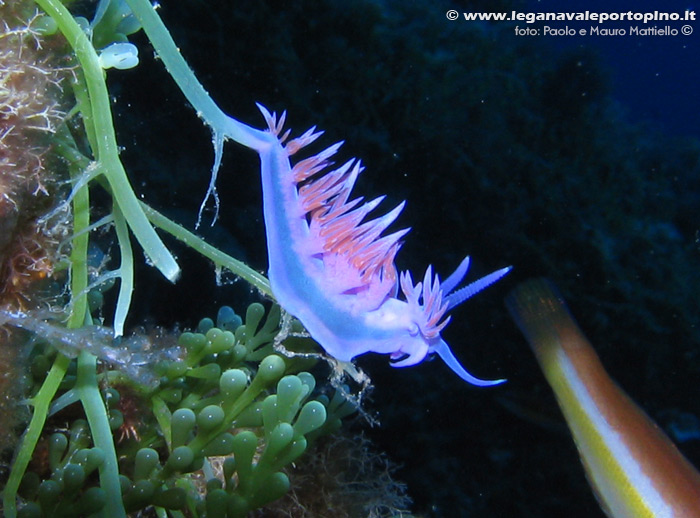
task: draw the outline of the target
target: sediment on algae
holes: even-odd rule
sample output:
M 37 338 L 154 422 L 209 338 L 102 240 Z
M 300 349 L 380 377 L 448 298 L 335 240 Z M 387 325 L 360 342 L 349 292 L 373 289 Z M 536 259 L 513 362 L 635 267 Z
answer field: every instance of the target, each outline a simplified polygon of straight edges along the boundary
M 0 306 L 8 304 L 20 307 L 32 304 L 32 293 L 38 283 L 51 275 L 56 261 L 56 249 L 59 241 L 68 235 L 68 222 L 46 226 L 39 219 L 55 202 L 60 183 L 67 177 L 67 172 L 52 150 L 51 138 L 65 118 L 66 99 L 64 93 L 72 72 L 65 59 L 63 44 L 60 39 L 44 38 L 42 20 L 32 2 L 18 1 L 0 5 L 0 135 Z
M 64 93 L 72 71 L 63 58 L 65 53 L 60 40 L 43 38 L 41 20 L 32 1 L 0 2 L 0 308 L 26 309 L 44 303 L 56 293 L 51 290 L 52 277 L 59 258 L 57 246 L 69 233 L 69 220 L 54 221 L 52 225 L 45 225 L 39 218 L 53 205 L 67 175 L 66 167 L 53 154 L 51 140 L 65 116 L 66 101 Z M 18 344 L 25 340 L 10 328 L 1 328 L 0 336 L 0 452 L 4 460 L 10 459 L 20 433 L 30 413 L 20 404 L 27 386 L 27 352 Z

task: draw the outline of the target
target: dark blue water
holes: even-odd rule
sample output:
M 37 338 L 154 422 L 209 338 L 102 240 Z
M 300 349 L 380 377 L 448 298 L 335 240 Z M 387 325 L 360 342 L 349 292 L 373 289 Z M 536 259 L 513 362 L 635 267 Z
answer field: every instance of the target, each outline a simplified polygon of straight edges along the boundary
M 628 111 L 633 120 L 650 122 L 669 134 L 681 135 L 686 134 L 700 135 L 700 48 L 700 22 L 651 22 L 645 25 L 635 21 L 610 21 L 599 26 L 607 28 L 623 28 L 628 31 L 626 36 L 612 36 L 558 37 L 540 38 L 548 44 L 561 48 L 574 47 L 587 47 L 597 52 L 610 75 L 613 95 Z M 687 9 L 698 12 L 698 5 L 682 0 L 655 2 L 647 0 L 635 2 L 612 2 L 601 0 L 572 0 L 565 3 L 553 0 L 527 1 L 527 9 L 538 12 L 581 12 L 586 11 L 606 13 L 631 11 L 636 12 L 683 12 Z M 667 26 L 678 29 L 685 24 L 690 25 L 694 31 L 690 35 L 664 36 L 636 36 L 628 34 L 630 26 L 663 28 Z M 577 29 L 596 25 L 590 22 L 575 22 L 567 25 Z M 552 27 L 565 27 L 567 22 L 549 22 Z

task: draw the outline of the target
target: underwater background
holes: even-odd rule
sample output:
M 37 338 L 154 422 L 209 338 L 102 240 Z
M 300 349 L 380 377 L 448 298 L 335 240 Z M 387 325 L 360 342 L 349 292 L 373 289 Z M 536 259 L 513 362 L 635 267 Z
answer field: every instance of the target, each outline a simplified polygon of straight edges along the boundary
M 289 125 L 298 133 L 316 124 L 330 141 L 344 140 L 343 157 L 360 156 L 367 167 L 355 191 L 369 197 L 387 193 L 387 205 L 409 202 L 398 224 L 413 227 L 397 260 L 399 268 L 421 271 L 430 263 L 444 276 L 468 253 L 473 257 L 473 277 L 512 264 L 510 276 L 456 311 L 445 337 L 462 363 L 480 378 L 509 378 L 503 386 L 483 390 L 466 385 L 437 360 L 408 369 L 391 369 L 385 357 L 361 357 L 357 361 L 372 377 L 374 389 L 366 410 L 378 417 L 380 427 L 356 423 L 398 467 L 394 478 L 406 483 L 416 517 L 512 516 L 517 517 L 603 516 L 587 484 L 573 442 L 531 352 L 504 309 L 503 298 L 520 280 L 545 275 L 558 285 L 611 375 L 676 441 L 690 461 L 700 466 L 700 222 L 700 57 L 697 21 L 690 36 L 559 37 L 515 36 L 515 23 L 450 21 L 447 10 L 468 11 L 682 11 L 696 7 L 682 2 L 486 1 L 306 0 L 295 2 L 247 0 L 162 0 L 159 12 L 192 68 L 223 110 L 256 127 L 264 125 L 254 102 L 288 113 Z M 207 187 L 212 156 L 210 132 L 198 122 L 165 71 L 148 51 L 144 35 L 139 33 L 140 67 L 110 75 L 121 155 L 135 185 L 149 203 L 190 227 Z M 145 266 L 137 273 L 140 294 L 128 323 L 189 327 L 224 304 L 240 307 L 257 298 L 242 282 L 229 279 L 219 287 L 208 263 L 169 240 L 183 267 L 183 278 L 173 287 Z M 210 229 L 208 212 L 201 232 L 216 245 L 259 270 L 267 269 L 257 156 L 228 143 L 217 187 L 222 203 L 219 221 Z

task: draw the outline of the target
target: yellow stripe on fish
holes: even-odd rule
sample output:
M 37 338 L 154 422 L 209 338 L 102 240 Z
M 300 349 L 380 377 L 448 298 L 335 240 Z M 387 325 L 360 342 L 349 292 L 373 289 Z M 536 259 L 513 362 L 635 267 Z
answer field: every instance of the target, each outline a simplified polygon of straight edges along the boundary
M 506 305 L 534 352 L 546 378 L 553 390 L 575 441 L 589 481 L 604 511 L 613 518 L 700 518 L 700 475 L 656 424 L 628 397 L 608 375 L 594 350 L 572 318 L 562 298 L 551 283 L 540 278 L 522 283 L 506 298 Z

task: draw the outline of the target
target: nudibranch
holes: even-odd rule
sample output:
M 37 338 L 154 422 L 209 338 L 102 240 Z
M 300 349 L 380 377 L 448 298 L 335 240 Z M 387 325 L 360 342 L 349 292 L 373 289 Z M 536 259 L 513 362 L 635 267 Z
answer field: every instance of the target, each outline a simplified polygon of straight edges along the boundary
M 700 518 L 700 475 L 663 432 L 609 377 L 595 352 L 570 315 L 563 300 L 548 282 L 536 279 L 517 287 L 507 300 L 508 309 L 528 341 L 555 395 L 573 436 L 590 483 L 607 515 L 613 518 Z
M 284 130 L 285 112 L 279 117 L 258 104 L 268 126 L 265 134 L 239 123 L 238 130 L 246 135 L 236 140 L 257 151 L 261 160 L 264 214 L 269 262 L 269 278 L 273 295 L 285 310 L 300 320 L 313 338 L 333 357 L 344 362 L 367 352 L 389 354 L 394 367 L 414 365 L 433 353 L 438 354 L 454 372 L 467 382 L 481 386 L 498 384 L 504 380 L 484 380 L 474 377 L 461 366 L 440 334 L 449 321 L 448 311 L 506 274 L 510 268 L 500 269 L 456 291 L 468 270 L 469 258 L 465 258 L 452 275 L 443 282 L 428 267 L 422 282 L 414 284 L 410 273 L 397 274 L 394 258 L 408 229 L 382 235 L 403 209 L 404 202 L 381 217 L 367 220 L 367 216 L 380 204 L 382 197 L 363 203 L 363 197 L 350 199 L 351 190 L 363 168 L 359 160 L 352 159 L 334 169 L 331 159 L 343 143 L 337 143 L 312 156 L 291 162 L 291 158 L 323 134 L 312 128 L 297 138 L 289 139 L 290 131 Z M 397 297 L 400 285 L 403 297 Z

